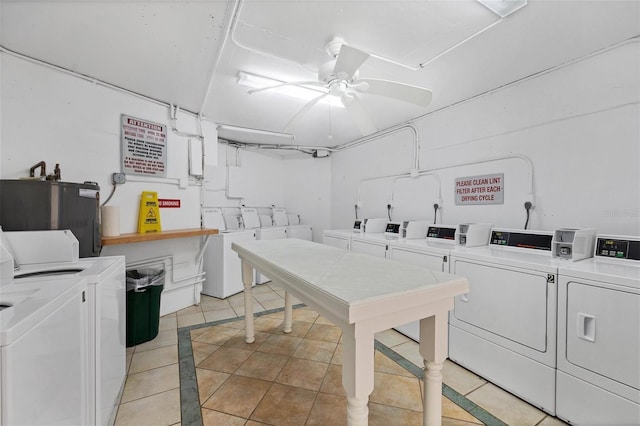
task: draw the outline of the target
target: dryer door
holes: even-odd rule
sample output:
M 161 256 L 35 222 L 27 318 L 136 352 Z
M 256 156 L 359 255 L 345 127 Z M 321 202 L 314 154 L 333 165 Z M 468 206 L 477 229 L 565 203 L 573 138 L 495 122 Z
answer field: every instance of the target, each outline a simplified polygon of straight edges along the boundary
M 444 261 L 444 254 L 432 252 L 419 252 L 391 246 L 389 247 L 390 259 L 399 261 L 405 263 L 420 266 L 439 271 L 444 271 L 446 263 Z
M 547 331 L 550 324 L 555 331 L 555 287 L 548 289 L 547 272 L 512 268 L 495 264 L 463 259 L 452 259 L 451 273 L 467 277 L 470 284 L 470 293 L 456 297 L 453 315 L 455 319 L 497 336 L 541 352 L 547 352 Z
M 351 251 L 353 252 L 366 254 L 382 258 L 386 258 L 387 247 L 386 243 L 378 241 L 366 241 L 362 240 L 352 239 L 351 246 Z
M 567 287 L 566 355 L 567 360 L 572 364 L 638 389 L 640 388 L 640 320 L 639 315 L 640 295 L 615 289 L 594 286 L 575 281 L 569 281 Z
M 332 235 L 324 234 L 323 237 L 323 244 L 343 249 L 348 251 L 350 248 L 350 242 L 348 238 L 344 238 Z
M 307 240 L 312 242 L 312 230 L 311 226 L 299 225 L 296 225 L 287 227 L 287 238 L 295 238 Z

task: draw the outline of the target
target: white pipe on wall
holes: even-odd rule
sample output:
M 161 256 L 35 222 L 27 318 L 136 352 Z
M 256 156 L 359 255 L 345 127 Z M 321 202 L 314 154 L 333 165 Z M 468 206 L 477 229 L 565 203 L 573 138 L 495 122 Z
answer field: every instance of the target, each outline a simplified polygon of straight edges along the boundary
M 177 115 L 180 111 L 179 106 L 170 104 L 170 115 L 171 129 L 178 135 L 183 137 L 187 137 L 196 138 L 202 141 L 205 138 L 200 134 L 194 134 L 182 132 L 177 129 Z M 199 122 L 202 118 L 202 114 L 196 114 L 196 123 L 199 130 L 201 131 L 201 123 Z
M 205 273 L 203 272 L 192 275 L 187 276 L 178 278 L 175 275 L 175 268 L 176 264 L 173 255 L 167 255 L 153 258 L 145 259 L 130 263 L 126 265 L 127 269 L 137 268 L 143 266 L 147 266 L 158 264 L 162 264 L 166 271 L 167 269 L 171 268 L 171 279 L 173 283 L 177 283 L 186 281 L 191 280 L 196 280 L 204 277 Z
M 329 149 L 332 151 L 340 151 L 356 147 L 365 143 L 367 143 L 379 138 L 390 135 L 405 129 L 410 130 L 414 136 L 414 156 L 411 168 L 413 170 L 419 170 L 419 132 L 415 125 L 411 122 L 407 122 L 400 125 L 389 128 L 368 136 L 364 137 L 343 145 Z M 321 149 L 327 149 L 326 147 Z
M 519 159 L 526 163 L 529 170 L 529 194 L 531 203 L 535 205 L 534 168 L 532 160 L 525 155 L 515 154 L 509 155 L 499 156 L 465 162 L 458 163 L 427 169 L 418 170 L 414 172 L 370 177 L 361 179 L 358 185 L 356 204 L 357 208 L 361 208 L 361 188 L 363 183 L 376 180 L 395 178 L 392 184 L 391 195 L 390 200 L 393 201 L 395 184 L 397 180 L 407 178 L 416 178 L 420 176 L 433 176 L 436 180 L 438 184 L 438 197 L 442 200 L 440 176 L 432 172 L 453 168 L 465 166 L 512 159 Z
M 132 91 L 97 79 L 53 64 L 16 52 L 0 45 L 0 52 L 8 54 L 15 57 L 37 65 L 43 66 L 52 70 L 66 74 L 84 80 L 93 84 L 102 86 L 137 98 L 163 106 L 170 106 L 167 103 Z M 194 114 L 196 113 L 190 112 L 188 113 L 196 115 Z
M 419 172 L 430 172 L 464 166 L 481 164 L 490 162 L 514 159 L 518 159 L 524 161 L 529 170 L 530 191 L 528 195 L 532 196 L 531 202 L 534 203 L 535 196 L 534 183 L 534 168 L 532 160 L 527 156 L 519 154 L 510 154 L 506 155 L 493 157 L 471 161 L 458 163 L 422 170 Z
M 229 38 L 230 33 L 235 24 L 235 22 L 239 13 L 240 5 L 240 0 L 236 0 L 229 22 L 226 27 L 225 33 L 223 37 L 222 41 L 216 54 L 216 58 L 212 67 L 210 71 L 208 84 L 205 93 L 200 109 L 201 112 L 204 111 L 206 105 L 208 101 L 209 94 L 211 90 L 218 66 L 224 49 L 226 45 Z M 231 1 L 227 2 L 231 4 Z
M 392 184 L 391 190 L 390 199 L 393 205 L 394 198 L 395 186 L 397 181 L 401 179 L 416 179 L 420 177 L 427 176 L 433 177 L 436 180 L 438 189 L 438 197 L 441 201 L 442 197 L 441 192 L 441 182 L 440 177 L 436 174 L 429 172 L 418 172 L 418 174 L 416 175 L 409 173 L 395 178 Z

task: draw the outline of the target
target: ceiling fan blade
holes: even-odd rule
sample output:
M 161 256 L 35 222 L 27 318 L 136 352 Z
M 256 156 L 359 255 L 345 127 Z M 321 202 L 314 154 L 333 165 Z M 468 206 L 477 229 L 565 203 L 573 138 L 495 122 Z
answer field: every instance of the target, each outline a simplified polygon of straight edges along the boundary
M 370 57 L 369 53 L 360 50 L 349 46 L 343 43 L 338 54 L 336 64 L 334 68 L 334 74 L 339 78 L 347 80 L 351 79 L 360 66 Z
M 354 123 L 364 136 L 374 133 L 378 131 L 378 129 L 371 119 L 368 113 L 367 113 L 359 99 L 354 92 L 341 97 L 342 102 Z
M 358 83 L 364 82 L 368 84 L 368 88 L 364 88 L 360 89 L 363 93 L 367 93 L 396 99 L 422 106 L 426 106 L 431 102 L 432 96 L 431 90 L 421 87 L 392 81 L 376 79 L 357 79 Z
M 260 92 L 274 89 L 285 86 L 318 86 L 325 87 L 326 85 L 325 83 L 317 81 L 298 81 L 294 82 L 287 82 L 270 86 L 248 90 L 247 93 L 252 94 Z
M 330 95 L 330 93 L 325 93 L 313 99 L 303 106 L 289 121 L 284 128 L 282 132 L 287 132 L 290 127 L 299 119 L 303 117 L 313 106 L 325 97 Z

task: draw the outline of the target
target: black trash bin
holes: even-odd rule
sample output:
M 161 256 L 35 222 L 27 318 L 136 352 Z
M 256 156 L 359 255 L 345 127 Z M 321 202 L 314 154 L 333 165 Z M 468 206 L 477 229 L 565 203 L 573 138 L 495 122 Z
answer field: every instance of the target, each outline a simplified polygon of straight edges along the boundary
M 126 346 L 131 347 L 151 340 L 158 336 L 161 293 L 164 287 L 165 270 L 161 269 L 141 268 L 126 271 Z

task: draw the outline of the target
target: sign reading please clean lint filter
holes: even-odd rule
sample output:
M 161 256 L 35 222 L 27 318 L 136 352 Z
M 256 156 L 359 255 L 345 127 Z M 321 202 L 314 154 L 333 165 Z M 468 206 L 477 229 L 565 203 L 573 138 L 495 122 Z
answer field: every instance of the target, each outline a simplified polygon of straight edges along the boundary
M 498 204 L 504 204 L 504 173 L 493 174 L 455 178 L 455 205 L 475 205 Z

